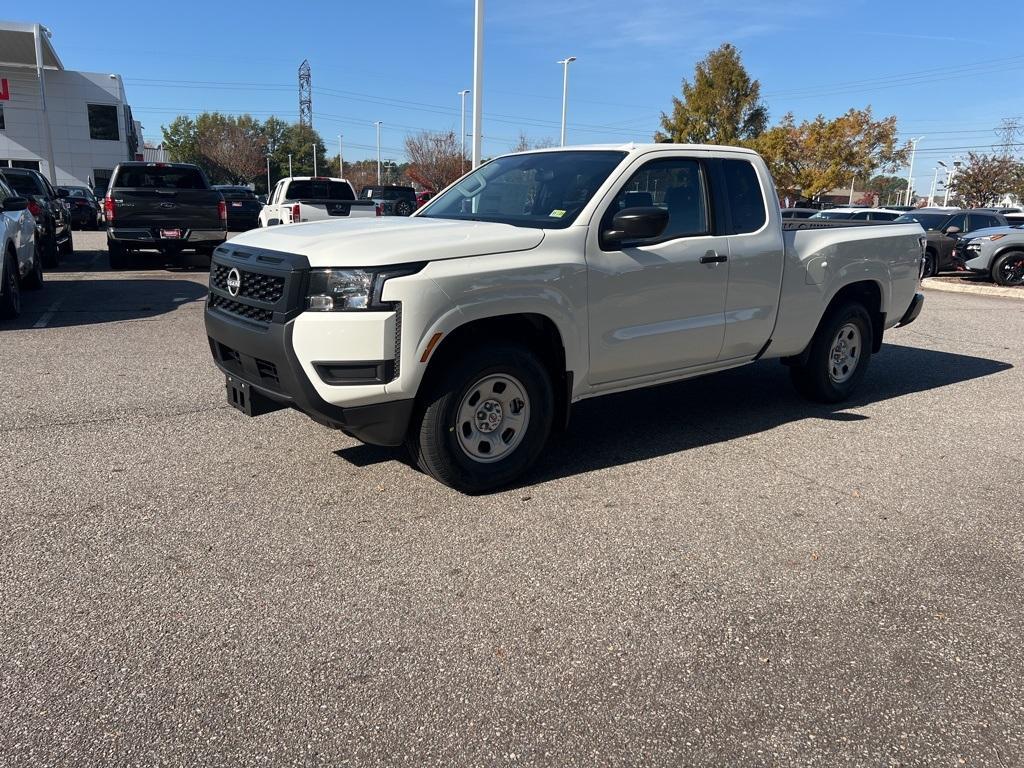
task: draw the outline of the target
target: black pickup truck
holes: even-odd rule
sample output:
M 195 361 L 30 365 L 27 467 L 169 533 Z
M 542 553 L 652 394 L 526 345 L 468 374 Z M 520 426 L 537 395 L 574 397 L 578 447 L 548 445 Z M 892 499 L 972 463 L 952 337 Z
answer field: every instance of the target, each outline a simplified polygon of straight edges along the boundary
M 112 270 L 127 267 L 131 251 L 154 250 L 166 256 L 179 257 L 187 251 L 197 254 L 202 266 L 208 266 L 210 255 L 215 247 L 227 239 L 227 215 L 225 202 L 221 192 L 212 188 L 201 169 L 193 164 L 167 163 L 123 162 L 115 168 L 109 184 L 104 202 L 109 257 Z

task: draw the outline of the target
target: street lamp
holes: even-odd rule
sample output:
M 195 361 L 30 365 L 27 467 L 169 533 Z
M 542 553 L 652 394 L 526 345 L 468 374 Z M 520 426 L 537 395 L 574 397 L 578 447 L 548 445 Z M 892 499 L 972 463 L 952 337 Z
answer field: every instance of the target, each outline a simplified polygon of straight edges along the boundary
M 484 0 L 475 0 L 474 15 L 474 70 L 472 91 L 473 95 L 473 117 L 472 168 L 477 168 L 481 161 L 482 131 L 482 101 L 483 79 L 483 38 Z
M 955 160 L 953 163 L 953 168 L 949 169 L 946 183 L 946 187 L 944 199 L 944 206 L 948 205 L 950 189 L 958 171 L 961 165 L 961 161 Z
M 343 134 L 338 134 L 339 148 L 339 178 L 344 178 L 343 153 Z
M 913 171 L 914 163 L 918 142 L 923 141 L 924 136 L 909 140 L 912 146 L 911 158 L 908 175 L 908 181 L 907 196 L 905 205 L 910 205 L 910 198 L 912 193 Z
M 561 130 L 561 146 L 565 147 L 566 137 L 566 123 L 567 101 L 568 65 L 576 60 L 576 56 L 571 56 L 555 63 L 563 65 L 563 90 L 562 107 Z
M 461 161 L 461 172 L 465 173 L 465 162 L 466 154 L 465 147 L 466 131 L 465 127 L 466 113 L 466 97 L 471 91 L 467 89 L 457 92 L 461 99 L 461 152 L 462 156 Z
M 382 121 L 376 121 L 375 124 L 376 128 L 377 154 L 377 184 L 381 185 L 381 155 L 380 134 Z

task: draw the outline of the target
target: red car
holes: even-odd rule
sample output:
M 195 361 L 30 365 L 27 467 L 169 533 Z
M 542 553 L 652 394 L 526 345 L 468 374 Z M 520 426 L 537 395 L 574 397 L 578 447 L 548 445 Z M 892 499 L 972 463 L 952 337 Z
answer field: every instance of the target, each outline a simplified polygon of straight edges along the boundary
M 416 194 L 417 208 L 419 208 L 426 204 L 436 193 L 430 190 L 426 190 Z

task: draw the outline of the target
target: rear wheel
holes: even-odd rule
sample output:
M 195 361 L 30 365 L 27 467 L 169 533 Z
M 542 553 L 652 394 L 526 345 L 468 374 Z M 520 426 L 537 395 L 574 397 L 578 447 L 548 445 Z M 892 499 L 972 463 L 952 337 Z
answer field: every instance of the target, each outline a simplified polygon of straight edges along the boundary
M 0 319 L 14 319 L 20 314 L 21 306 L 20 283 L 18 273 L 17 262 L 13 254 L 8 252 L 5 258 L 3 274 L 3 291 L 0 295 Z
M 44 279 L 40 249 L 37 243 L 34 251 L 32 268 L 23 280 L 23 284 L 26 289 L 33 290 L 37 290 L 42 288 Z
M 399 216 L 410 216 L 413 211 L 413 206 L 409 201 L 401 200 L 396 203 L 394 210 L 395 214 Z
M 546 369 L 528 348 L 512 344 L 498 344 L 491 347 L 473 349 L 451 361 L 426 388 L 413 419 L 408 439 L 409 450 L 420 468 L 444 484 L 466 493 L 480 493 L 508 484 L 527 470 L 539 455 L 551 430 L 554 401 L 550 378 Z
M 922 277 L 931 277 L 936 275 L 938 270 L 937 265 L 937 254 L 932 250 L 927 250 L 924 257 L 924 265 Z
M 850 396 L 865 374 L 870 360 L 873 334 L 870 315 L 861 303 L 851 302 L 836 308 L 824 318 L 813 338 L 806 363 L 791 367 L 792 380 L 798 391 L 807 398 L 828 403 L 840 402 Z
M 124 270 L 128 265 L 128 252 L 124 245 L 108 239 L 108 251 L 109 265 L 112 270 Z
M 42 244 L 42 262 L 44 267 L 50 269 L 58 267 L 59 257 L 59 250 L 55 235 L 44 237 Z
M 1012 251 L 1003 254 L 996 259 L 992 267 L 992 278 L 995 283 L 1005 286 L 1015 286 L 1024 284 L 1024 251 Z
M 60 253 L 65 256 L 73 254 L 74 250 L 72 230 L 69 226 L 67 239 L 64 244 L 60 248 Z

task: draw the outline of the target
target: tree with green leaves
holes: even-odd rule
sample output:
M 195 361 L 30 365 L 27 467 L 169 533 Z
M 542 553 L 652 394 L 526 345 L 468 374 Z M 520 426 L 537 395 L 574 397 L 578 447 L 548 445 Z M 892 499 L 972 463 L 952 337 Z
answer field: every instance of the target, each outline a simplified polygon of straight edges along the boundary
M 800 189 L 805 197 L 813 198 L 832 188 L 849 185 L 854 178 L 869 179 L 878 171 L 890 172 L 905 164 L 909 151 L 909 145 L 898 145 L 896 118 L 892 116 L 875 120 L 870 106 L 862 110 L 853 109 L 831 120 L 821 115 L 797 125 L 792 114 L 785 115 L 780 122 L 750 143 L 767 162 L 780 190 Z
M 725 43 L 696 64 L 693 82 L 682 79 L 682 99 L 673 96 L 672 115 L 661 114 L 661 130 L 654 135 L 657 141 L 669 140 L 679 143 L 708 143 L 735 145 L 755 139 L 765 130 L 768 118 L 767 107 L 761 102 L 759 81 L 751 79 L 742 63 L 739 50 L 730 43 Z

